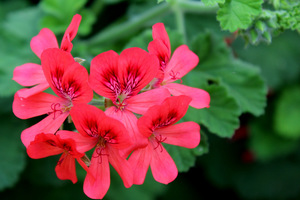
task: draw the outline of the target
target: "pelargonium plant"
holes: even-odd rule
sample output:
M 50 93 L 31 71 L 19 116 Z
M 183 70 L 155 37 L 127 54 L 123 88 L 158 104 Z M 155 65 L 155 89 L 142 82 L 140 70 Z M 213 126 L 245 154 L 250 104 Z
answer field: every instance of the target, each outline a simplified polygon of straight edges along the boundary
M 82 17 L 76 13 L 63 37 L 60 48 L 53 32 L 46 28 L 42 29 L 38 35 L 32 38 L 30 46 L 32 50 L 41 60 L 41 65 L 33 63 L 27 63 L 15 68 L 13 78 L 19 84 L 26 87 L 14 93 L 13 112 L 18 118 L 25 119 L 46 115 L 40 122 L 24 130 L 21 134 L 21 139 L 27 150 L 28 156 L 35 159 L 61 154 L 55 169 L 58 178 L 62 180 L 70 180 L 76 184 L 77 178 L 75 166 L 76 160 L 86 172 L 83 188 L 85 194 L 92 199 L 102 199 L 108 191 L 110 184 L 110 165 L 116 170 L 122 179 L 125 187 L 129 188 L 134 184 L 142 185 L 149 167 L 155 180 L 166 185 L 176 179 L 178 172 L 175 163 L 164 147 L 163 143 L 189 148 L 196 148 L 200 142 L 200 126 L 194 122 L 185 122 L 177 123 L 185 114 L 190 106 L 199 109 L 209 107 L 210 95 L 204 90 L 187 86 L 182 82 L 181 78 L 193 69 L 199 62 L 198 56 L 185 45 L 179 46 L 172 54 L 170 41 L 163 23 L 154 24 L 152 28 L 153 41 L 149 43 L 147 50 L 136 47 L 125 49 L 119 54 L 112 50 L 101 53 L 92 59 L 89 74 L 86 68 L 81 65 L 82 59 L 74 58 L 71 53 L 73 45 L 72 41 L 76 35 Z M 75 131 L 63 130 L 63 122 L 74 123 Z M 98 106 L 93 103 L 95 99 L 105 106 Z M 49 87 L 53 92 L 45 92 Z

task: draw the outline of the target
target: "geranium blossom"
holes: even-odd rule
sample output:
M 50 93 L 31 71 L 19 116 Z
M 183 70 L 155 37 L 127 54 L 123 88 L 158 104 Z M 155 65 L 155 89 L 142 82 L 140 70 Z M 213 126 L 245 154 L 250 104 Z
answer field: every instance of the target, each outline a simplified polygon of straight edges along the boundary
M 83 141 L 80 137 L 80 134 L 74 132 L 68 131 L 59 131 L 55 134 L 49 134 L 41 133 L 36 135 L 34 140 L 31 142 L 27 148 L 27 152 L 30 157 L 34 159 L 38 159 L 60 154 L 62 154 L 55 168 L 56 173 L 58 178 L 62 180 L 70 180 L 74 183 L 76 183 L 77 179 L 75 165 L 75 158 L 83 168 L 88 171 L 86 164 L 80 159 L 86 154 L 79 152 L 76 145 Z M 67 135 L 65 139 L 60 136 Z
M 137 145 L 146 145 L 144 138 L 140 136 L 136 125 L 137 119 L 135 115 L 131 112 L 142 114 L 151 106 L 161 103 L 166 97 L 170 96 L 169 92 L 163 88 L 152 90 L 139 94 L 138 93 L 157 75 L 159 68 L 158 59 L 154 56 L 139 48 L 129 48 L 122 51 L 120 55 L 111 50 L 100 54 L 94 58 L 91 62 L 90 84 L 94 91 L 100 95 L 110 99 L 113 106 L 107 109 L 106 113 L 110 116 L 122 121 L 129 132 L 130 136 L 133 140 L 133 143 Z
M 194 148 L 200 143 L 200 126 L 194 122 L 186 122 L 175 124 L 177 122 L 183 117 L 188 109 L 191 98 L 183 95 L 181 96 L 168 97 L 162 104 L 151 107 L 138 121 L 138 128 L 143 135 L 148 138 L 148 145 L 144 148 L 140 148 L 134 151 L 130 157 L 129 161 L 133 168 L 134 176 L 134 184 L 142 184 L 144 181 L 149 165 L 150 165 L 153 176 L 155 180 L 161 183 L 167 184 L 174 180 L 177 176 L 178 172 L 176 165 L 171 157 L 161 143 L 165 143 L 190 148 Z
M 22 65 L 15 68 L 14 70 L 13 79 L 18 83 L 23 86 L 33 86 L 31 89 L 19 91 L 19 95 L 25 98 L 35 94 L 39 92 L 43 91 L 49 87 L 49 85 L 45 78 L 41 65 L 32 63 L 27 63 Z M 54 34 L 51 30 L 47 28 L 43 28 L 38 35 L 32 38 L 30 45 L 33 52 L 40 58 L 43 51 L 50 48 L 59 48 L 57 40 Z M 74 38 L 76 36 L 81 19 L 81 17 L 79 14 L 75 14 L 69 26 L 65 32 L 61 44 L 61 49 L 68 52 L 71 52 L 73 46 L 71 42 Z
M 45 114 L 49 115 L 38 123 L 24 130 L 21 135 L 22 142 L 26 147 L 34 139 L 35 135 L 42 132 L 51 133 L 56 132 L 63 122 L 68 116 L 73 104 L 80 103 L 87 103 L 92 100 L 93 94 L 92 90 L 88 84 L 88 74 L 86 69 L 74 60 L 70 53 L 57 49 L 48 49 L 43 52 L 41 57 L 43 72 L 48 83 L 57 96 L 43 92 L 32 95 L 27 98 L 20 96 L 19 93 L 26 89 L 22 89 L 15 94 L 13 105 L 13 111 L 16 116 L 22 119 L 26 119 Z
M 152 85 L 156 88 L 159 87 L 163 87 L 168 89 L 172 95 L 176 96 L 183 95 L 189 96 L 193 99 L 190 104 L 192 107 L 199 108 L 209 107 L 210 98 L 209 94 L 205 91 L 201 89 L 191 87 L 173 82 L 179 80 L 194 68 L 196 67 L 199 61 L 199 57 L 189 49 L 187 45 L 181 45 L 176 49 L 171 58 L 171 47 L 169 38 L 163 23 L 158 23 L 153 26 L 152 31 L 153 41 L 150 42 L 148 46 L 148 51 L 152 54 L 156 55 L 160 62 L 160 74 L 156 77 L 157 81 Z
M 133 144 L 128 139 L 128 134 L 123 124 L 117 120 L 107 116 L 103 111 L 91 105 L 83 104 L 74 106 L 71 113 L 76 129 L 90 142 L 86 144 L 91 148 L 95 147 L 91 160 L 90 168 L 91 175 L 87 175 L 84 182 L 84 191 L 89 198 L 102 199 L 106 193 L 110 185 L 110 174 L 109 163 L 114 167 L 121 177 L 126 188 L 131 187 L 133 180 L 132 170 L 127 160 L 120 155 L 119 150 L 127 148 Z

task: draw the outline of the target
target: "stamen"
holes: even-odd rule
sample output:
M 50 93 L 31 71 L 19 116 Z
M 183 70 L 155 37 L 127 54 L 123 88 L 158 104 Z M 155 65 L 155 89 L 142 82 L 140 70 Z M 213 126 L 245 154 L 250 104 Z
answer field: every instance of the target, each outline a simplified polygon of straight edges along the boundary
M 116 101 L 117 102 L 113 102 L 116 107 L 120 110 L 123 110 L 125 108 L 126 104 L 127 103 L 123 103 L 125 102 L 118 97 Z
M 172 80 L 174 80 L 174 81 L 179 79 L 180 81 L 180 83 L 182 83 L 182 79 L 178 77 L 180 74 L 181 73 L 177 72 L 175 73 L 172 69 L 169 74 L 170 75 Z
M 53 119 L 54 121 L 56 117 L 56 113 L 59 112 L 59 114 L 61 114 L 64 112 L 61 110 L 60 109 L 61 106 L 60 103 L 53 103 L 52 105 L 51 103 L 51 108 L 53 111 L 52 112 L 48 112 L 48 116 L 49 115 L 53 113 Z
M 100 157 L 99 162 L 99 164 L 102 164 L 102 156 L 110 156 L 107 154 L 103 153 L 104 148 L 100 146 L 99 146 L 97 147 L 96 147 L 95 151 L 97 155 L 93 155 L 94 158 L 96 158 Z
M 86 165 L 87 166 L 89 167 L 91 163 L 90 159 L 88 158 L 86 154 L 82 157 L 81 158 L 81 159 Z
M 161 143 L 165 141 L 167 138 L 166 136 L 164 139 L 160 133 L 158 137 L 156 135 L 155 138 L 156 143 L 157 141 L 157 146 L 155 147 L 154 148 L 155 151 L 159 146 L 160 148 L 161 153 L 163 151 L 163 147 Z

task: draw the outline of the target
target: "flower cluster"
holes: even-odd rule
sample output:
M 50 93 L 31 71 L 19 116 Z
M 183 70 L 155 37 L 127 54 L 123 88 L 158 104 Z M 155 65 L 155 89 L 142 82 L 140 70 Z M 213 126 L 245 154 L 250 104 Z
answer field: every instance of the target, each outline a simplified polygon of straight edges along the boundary
M 199 61 L 197 56 L 185 45 L 178 47 L 171 56 L 171 51 L 169 38 L 163 23 L 158 23 L 153 26 L 153 41 L 149 42 L 148 51 L 136 47 L 125 49 L 119 54 L 112 50 L 100 54 L 92 59 L 89 73 L 71 53 L 73 45 L 72 41 L 76 35 L 82 17 L 77 14 L 73 18 L 62 39 L 60 49 L 55 36 L 51 30 L 44 28 L 31 41 L 31 49 L 41 60 L 41 64 L 27 63 L 15 68 L 13 79 L 21 85 L 26 87 L 16 92 L 13 104 L 13 112 L 18 118 L 26 119 L 38 116 L 46 116 L 40 122 L 24 130 L 21 134 L 21 139 L 27 150 L 29 157 L 36 159 L 62 154 L 56 165 L 55 171 L 59 179 L 77 182 L 75 164 L 76 160 L 87 172 L 83 187 L 85 194 L 89 197 L 95 199 L 102 199 L 108 191 L 110 184 L 110 172 L 109 163 L 116 170 L 122 179 L 125 187 L 130 187 L 134 184 L 143 184 L 147 171 L 150 166 L 154 179 L 161 183 L 168 184 L 176 178 L 178 171 L 174 162 L 162 144 L 165 143 L 194 149 L 200 143 L 200 126 L 194 122 L 187 122 L 177 123 L 185 114 L 189 106 L 200 108 L 209 107 L 210 97 L 206 91 L 196 88 L 189 87 L 182 84 L 181 78 L 195 67 Z M 63 130 L 62 126 L 67 117 L 70 124 L 74 123 L 75 131 Z M 91 105 L 95 100 L 103 100 L 104 108 Z M 53 92 L 45 92 L 49 87 Z

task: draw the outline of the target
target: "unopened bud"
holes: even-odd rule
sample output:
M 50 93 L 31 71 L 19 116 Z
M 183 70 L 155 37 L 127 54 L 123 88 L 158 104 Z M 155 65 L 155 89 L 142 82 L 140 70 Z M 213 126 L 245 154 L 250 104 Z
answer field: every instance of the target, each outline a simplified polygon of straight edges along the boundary
M 271 43 L 272 37 L 270 33 L 268 32 L 264 32 L 262 36 L 263 36 L 263 38 L 267 40 L 268 43 Z
M 80 64 L 82 64 L 85 60 L 85 59 L 77 57 L 75 57 L 74 60 Z
M 86 167 L 89 167 L 91 162 L 89 158 L 88 158 L 86 154 L 82 157 L 81 156 L 81 160 L 88 166 Z
M 257 21 L 255 24 L 255 28 L 262 32 L 262 33 L 265 32 L 266 28 L 266 27 L 265 23 L 261 21 Z
M 257 32 L 255 31 L 257 30 L 252 29 L 250 32 L 251 38 L 251 42 L 255 44 L 256 42 L 257 44 L 258 38 L 259 37 Z

